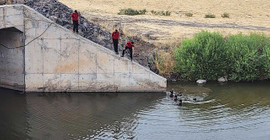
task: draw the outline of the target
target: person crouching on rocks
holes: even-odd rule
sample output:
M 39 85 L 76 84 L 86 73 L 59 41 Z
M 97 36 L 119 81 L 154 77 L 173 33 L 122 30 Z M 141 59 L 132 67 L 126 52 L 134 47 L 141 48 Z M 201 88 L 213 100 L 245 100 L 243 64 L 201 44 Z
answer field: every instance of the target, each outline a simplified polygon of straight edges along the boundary
M 119 34 L 118 30 L 115 30 L 112 34 L 112 38 L 115 52 L 118 56 L 119 53 L 118 52 L 118 46 Z
M 71 19 L 73 23 L 73 32 L 79 33 L 78 32 L 78 27 L 80 20 L 79 19 L 79 15 L 76 9 L 72 14 L 71 17 Z
M 124 57 L 125 52 L 128 48 L 129 49 L 131 60 L 132 62 L 134 51 L 134 44 L 133 46 L 134 42 L 129 41 L 129 43 L 128 41 L 122 53 L 122 56 L 120 57 Z

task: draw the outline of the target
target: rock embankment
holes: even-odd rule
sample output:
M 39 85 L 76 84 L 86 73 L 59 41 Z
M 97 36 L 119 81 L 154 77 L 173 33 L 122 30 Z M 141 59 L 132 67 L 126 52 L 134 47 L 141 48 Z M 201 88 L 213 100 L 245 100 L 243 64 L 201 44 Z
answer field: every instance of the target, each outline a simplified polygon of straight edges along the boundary
M 60 25 L 69 29 L 73 28 L 71 21 L 70 15 L 72 14 L 73 10 L 70 8 L 61 3 L 57 0 L 0 0 L 0 5 L 7 4 L 24 4 L 34 9 L 38 12 Z M 79 31 L 82 36 L 107 48 L 111 48 L 111 45 L 110 32 L 105 31 L 103 30 L 98 26 L 88 21 L 83 17 L 81 15 L 80 22 Z
M 56 0 L 25 0 L 25 5 L 26 5 L 34 9 L 46 17 L 50 19 L 60 25 L 66 28 L 71 29 L 73 28 L 71 21 L 70 15 L 73 13 L 73 10 L 65 5 Z M 80 35 L 81 35 L 86 38 L 107 48 L 111 49 L 111 45 L 110 32 L 105 31 L 103 30 L 98 26 L 88 21 L 83 17 L 81 16 L 80 20 L 79 31 Z
M 15 3 L 20 4 L 26 3 L 25 2 L 25 0 L 0 0 L 0 5 L 7 4 L 17 4 Z

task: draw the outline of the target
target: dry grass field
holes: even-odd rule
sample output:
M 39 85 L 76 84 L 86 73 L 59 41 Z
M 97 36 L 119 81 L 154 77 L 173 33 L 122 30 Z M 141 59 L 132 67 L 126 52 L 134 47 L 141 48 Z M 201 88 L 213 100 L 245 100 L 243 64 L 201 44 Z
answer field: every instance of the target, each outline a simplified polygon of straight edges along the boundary
M 79 10 L 82 14 L 84 16 L 108 30 L 113 30 L 116 25 L 123 30 L 126 35 L 141 36 L 141 38 L 156 45 L 157 46 L 172 45 L 178 44 L 182 38 L 190 37 L 194 34 L 202 30 L 214 31 L 218 31 L 224 34 L 233 34 L 241 32 L 243 33 L 256 32 L 261 32 L 266 34 L 270 34 L 270 5 L 269 0 L 166 0 L 168 1 L 160 0 L 119 0 L 115 1 L 111 0 L 58 0 L 73 9 Z M 138 10 L 146 9 L 148 12 L 144 15 L 130 16 L 120 15 L 116 14 L 122 9 L 125 9 L 130 8 Z M 151 14 L 150 10 L 161 11 L 171 11 L 171 16 L 159 16 Z M 204 18 L 205 14 L 210 14 L 214 14 L 217 18 Z M 224 13 L 228 13 L 230 17 L 228 18 L 223 18 L 220 16 Z M 187 17 L 185 13 L 193 13 L 192 17 Z

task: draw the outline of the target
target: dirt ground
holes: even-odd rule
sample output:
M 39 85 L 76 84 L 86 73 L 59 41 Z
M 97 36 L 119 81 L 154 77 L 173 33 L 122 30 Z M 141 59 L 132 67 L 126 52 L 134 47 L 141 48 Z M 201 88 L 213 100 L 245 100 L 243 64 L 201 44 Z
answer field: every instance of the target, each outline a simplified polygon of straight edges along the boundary
M 179 44 L 183 38 L 192 37 L 194 33 L 200 32 L 202 30 L 207 30 L 212 32 L 217 31 L 225 35 L 238 33 L 240 32 L 246 34 L 246 33 L 255 32 L 270 34 L 270 4 L 268 0 L 170 0 L 166 1 L 162 0 L 139 0 L 135 1 L 127 0 L 117 0 L 119 1 L 107 0 L 58 0 L 61 2 L 72 8 L 80 11 L 82 15 L 106 29 L 111 31 L 115 28 L 121 28 L 126 35 L 131 36 L 140 36 L 143 40 L 151 43 L 158 47 L 169 46 L 174 46 Z M 148 11 L 145 15 L 129 16 L 116 14 L 121 10 L 119 9 L 132 8 L 138 10 L 146 9 Z M 151 14 L 150 10 L 161 11 L 171 11 L 171 16 L 159 16 Z M 204 18 L 205 14 L 214 14 L 217 18 Z M 230 18 L 222 18 L 220 14 L 229 13 Z M 193 17 L 187 17 L 185 13 L 192 13 Z

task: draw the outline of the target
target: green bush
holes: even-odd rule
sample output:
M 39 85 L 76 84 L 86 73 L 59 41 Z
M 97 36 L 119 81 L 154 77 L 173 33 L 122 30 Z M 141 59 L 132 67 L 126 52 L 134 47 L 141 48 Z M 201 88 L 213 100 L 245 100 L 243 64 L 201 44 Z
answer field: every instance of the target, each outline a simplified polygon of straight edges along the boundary
M 151 13 L 155 15 L 166 16 L 170 16 L 171 14 L 171 12 L 169 11 L 157 11 L 151 10 Z
M 249 81 L 265 79 L 270 79 L 270 38 L 266 37 L 265 35 L 259 34 L 241 35 L 243 34 L 234 35 L 224 38 L 221 34 L 217 33 L 210 33 L 206 31 L 202 31 L 194 36 L 194 38 L 185 40 L 182 41 L 182 45 L 175 49 L 175 54 L 176 64 L 175 68 L 176 72 L 179 72 L 183 77 L 191 80 L 202 79 L 212 80 L 216 80 L 220 77 L 224 76 L 228 76 L 229 80 L 236 81 Z
M 215 15 L 213 14 L 207 14 L 206 13 L 205 18 L 215 18 Z
M 191 13 L 186 13 L 184 14 L 188 17 L 192 17 L 194 15 Z
M 269 68 L 270 62 L 270 39 L 267 37 L 261 34 L 255 34 L 245 35 L 240 34 L 236 35 L 232 35 L 227 38 L 226 43 L 227 50 L 228 54 L 227 59 L 230 63 L 229 64 L 228 74 L 229 74 L 231 80 L 236 81 L 250 81 L 264 79 L 268 79 L 270 74 Z
M 147 12 L 146 9 L 140 10 L 136 10 L 129 8 L 127 9 L 121 9 L 119 13 L 117 14 L 122 15 L 143 15 Z
M 223 76 L 227 73 L 224 69 L 226 68 L 226 61 L 223 61 L 225 48 L 224 47 L 224 39 L 222 35 L 218 33 L 211 33 L 204 31 L 195 35 L 194 39 L 190 39 L 184 40 L 182 41 L 182 45 L 175 50 L 176 64 L 176 68 L 177 72 L 181 73 L 182 77 L 187 78 L 191 80 L 199 79 L 216 80 L 218 76 Z
M 224 13 L 220 16 L 223 18 L 229 18 L 229 16 L 230 18 L 229 13 Z

